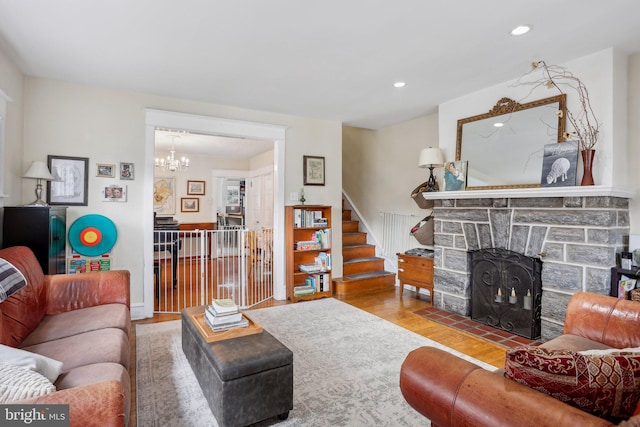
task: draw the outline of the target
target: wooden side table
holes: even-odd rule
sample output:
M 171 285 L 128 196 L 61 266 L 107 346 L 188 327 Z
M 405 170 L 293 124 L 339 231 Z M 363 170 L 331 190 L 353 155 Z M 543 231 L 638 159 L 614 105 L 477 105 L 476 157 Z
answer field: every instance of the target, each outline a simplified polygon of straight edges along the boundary
M 402 291 L 404 291 L 404 284 L 415 286 L 418 292 L 420 288 L 426 289 L 429 293 L 431 306 L 433 306 L 433 274 L 434 270 L 433 265 L 433 258 L 398 253 L 398 277 Z

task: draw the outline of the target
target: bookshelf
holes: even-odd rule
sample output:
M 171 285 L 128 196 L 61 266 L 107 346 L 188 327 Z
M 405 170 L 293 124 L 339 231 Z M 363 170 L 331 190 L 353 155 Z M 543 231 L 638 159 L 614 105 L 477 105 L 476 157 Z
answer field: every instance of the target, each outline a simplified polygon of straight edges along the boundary
M 287 299 L 294 302 L 332 296 L 331 261 L 331 206 L 317 205 L 295 205 L 285 207 L 286 264 L 286 279 Z

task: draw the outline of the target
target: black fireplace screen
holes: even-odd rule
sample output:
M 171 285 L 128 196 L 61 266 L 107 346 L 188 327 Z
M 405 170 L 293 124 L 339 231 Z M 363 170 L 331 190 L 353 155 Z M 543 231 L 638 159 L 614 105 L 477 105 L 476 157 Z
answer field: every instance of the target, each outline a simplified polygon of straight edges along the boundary
M 522 254 L 502 249 L 493 248 L 473 251 L 469 252 L 471 277 L 471 319 L 530 339 L 539 339 L 541 332 L 541 311 L 542 285 L 541 281 L 542 261 Z

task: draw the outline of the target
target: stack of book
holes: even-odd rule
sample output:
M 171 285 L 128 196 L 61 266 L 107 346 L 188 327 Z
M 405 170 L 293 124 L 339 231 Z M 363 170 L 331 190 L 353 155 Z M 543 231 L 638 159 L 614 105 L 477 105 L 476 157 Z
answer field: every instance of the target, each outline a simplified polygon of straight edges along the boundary
M 210 329 L 214 332 L 218 332 L 241 327 L 247 327 L 249 324 L 248 320 L 243 316 L 238 307 L 231 299 L 213 299 L 212 304 L 208 306 L 205 312 L 205 322 Z
M 315 294 L 316 291 L 315 287 L 308 285 L 300 285 L 293 288 L 293 292 L 295 297 L 299 297 L 311 295 Z

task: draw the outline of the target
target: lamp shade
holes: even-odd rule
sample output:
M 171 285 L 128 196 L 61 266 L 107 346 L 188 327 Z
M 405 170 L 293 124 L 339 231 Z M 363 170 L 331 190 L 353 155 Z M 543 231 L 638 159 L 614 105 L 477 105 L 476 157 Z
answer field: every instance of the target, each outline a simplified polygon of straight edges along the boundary
M 45 163 L 41 161 L 33 161 L 30 167 L 27 171 L 23 176 L 23 178 L 40 179 L 50 181 L 54 179 Z
M 422 149 L 419 156 L 419 167 L 425 168 L 435 166 L 439 166 L 444 164 L 444 159 L 441 152 L 439 148 L 429 147 L 428 148 Z

